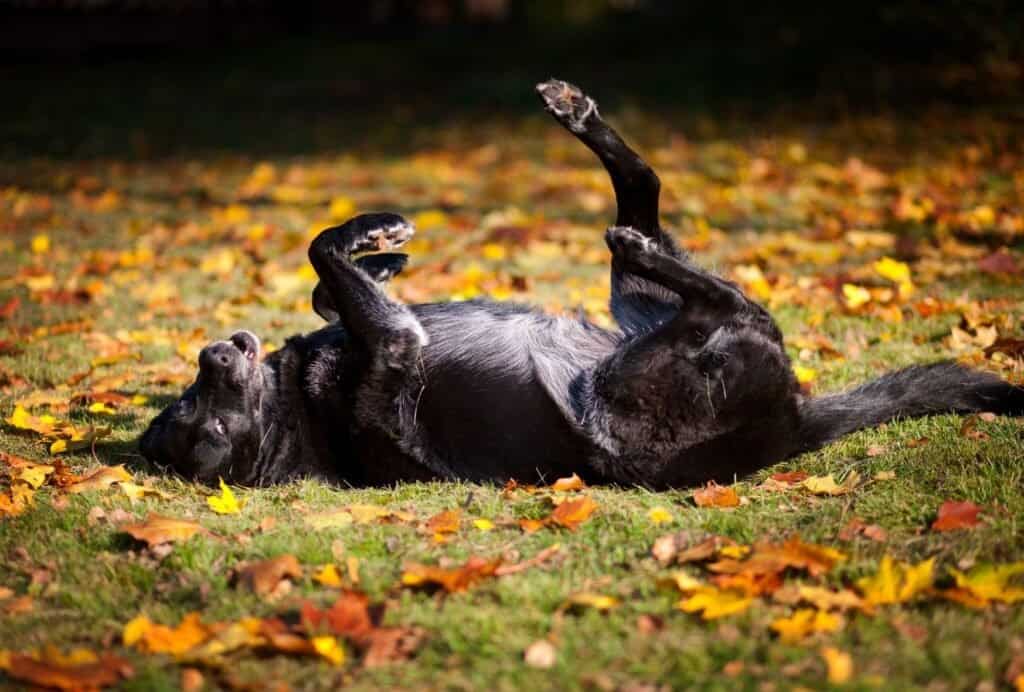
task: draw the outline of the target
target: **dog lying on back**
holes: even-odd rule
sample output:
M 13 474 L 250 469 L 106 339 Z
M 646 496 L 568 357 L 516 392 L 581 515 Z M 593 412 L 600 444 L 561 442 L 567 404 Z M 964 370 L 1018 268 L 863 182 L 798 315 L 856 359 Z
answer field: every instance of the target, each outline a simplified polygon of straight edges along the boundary
M 393 252 L 413 235 L 412 225 L 394 213 L 365 214 L 319 234 L 308 254 L 320 280 L 313 294 L 313 309 L 330 324 L 314 333 L 290 338 L 282 348 L 261 360 L 259 339 L 247 331 L 209 345 L 200 353 L 198 377 L 181 398 L 154 419 L 140 441 L 142 453 L 153 462 L 204 482 L 268 485 L 306 476 L 358 485 L 438 478 L 504 482 L 511 478 L 529 482 L 578 472 L 587 479 L 664 488 L 730 480 L 853 432 L 891 419 L 945 412 L 991 411 L 1013 415 L 1024 414 L 1024 390 L 991 375 L 944 363 L 906 368 L 844 393 L 816 398 L 802 396 L 783 346 L 782 335 L 770 315 L 734 285 L 696 266 L 658 224 L 659 178 L 600 116 L 594 101 L 570 84 L 552 80 L 537 86 L 547 111 L 599 157 L 611 177 L 618 205 L 616 222 L 604 235 L 611 252 L 611 311 L 620 328 L 612 332 L 579 319 L 549 316 L 526 307 L 482 301 L 405 306 L 388 298 L 378 285 L 401 271 L 407 257 Z

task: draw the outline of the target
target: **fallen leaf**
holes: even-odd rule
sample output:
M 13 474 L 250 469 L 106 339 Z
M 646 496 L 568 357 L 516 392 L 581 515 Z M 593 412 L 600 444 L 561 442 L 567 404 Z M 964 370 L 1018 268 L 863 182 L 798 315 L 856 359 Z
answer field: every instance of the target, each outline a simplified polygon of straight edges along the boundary
M 343 586 L 343 581 L 341 575 L 336 566 L 332 563 L 324 566 L 312 577 L 315 582 L 327 587 L 339 588 Z
M 835 685 L 843 684 L 849 681 L 853 673 L 852 657 L 847 653 L 833 647 L 825 647 L 821 649 L 821 654 L 826 664 L 828 682 Z
M 882 605 L 906 602 L 932 587 L 934 558 L 929 559 L 915 565 L 894 561 L 889 555 L 885 555 L 880 562 L 878 572 L 873 576 L 861 578 L 856 583 L 866 603 L 873 605 Z
M 264 560 L 242 563 L 236 566 L 233 573 L 235 583 L 247 588 L 259 596 L 275 598 L 291 587 L 289 580 L 300 579 L 303 573 L 301 565 L 293 555 L 287 554 Z
M 590 608 L 602 612 L 607 612 L 615 608 L 620 604 L 619 600 L 614 597 L 602 594 L 591 592 L 580 592 L 569 595 L 565 603 L 565 607 Z
M 695 503 L 700 507 L 734 507 L 739 506 L 740 500 L 734 489 L 730 486 L 720 486 L 712 482 L 708 484 L 705 488 L 695 491 L 693 495 Z
M 811 634 L 822 632 L 835 632 L 842 626 L 843 620 L 841 616 L 822 611 L 811 609 L 797 609 L 790 617 L 777 619 L 771 623 L 770 628 L 778 634 L 781 640 L 786 643 L 797 643 Z
M 709 586 L 703 586 L 690 596 L 680 601 L 676 607 L 685 612 L 690 613 L 701 612 L 702 619 L 709 620 L 736 614 L 743 612 L 751 606 L 754 599 L 750 596 L 742 592 L 733 590 L 722 590 Z
M 192 612 L 185 616 L 177 627 L 171 627 L 154 623 L 144 615 L 140 615 L 125 624 L 122 630 L 122 640 L 125 646 L 133 647 L 144 653 L 156 654 L 161 653 L 180 655 L 207 641 L 212 635 L 212 630 L 201 622 L 200 613 Z
M 317 653 L 335 666 L 339 666 L 343 664 L 345 660 L 345 652 L 339 641 L 335 637 L 327 636 L 320 636 L 311 638 L 312 644 Z
M 941 532 L 973 528 L 981 523 L 978 515 L 982 508 L 970 501 L 945 501 L 939 508 L 937 517 L 931 525 L 932 530 Z
M 185 520 L 181 520 L 150 513 L 144 522 L 139 524 L 125 524 L 120 527 L 121 531 L 127 533 L 137 540 L 147 543 L 151 547 L 166 543 L 172 543 L 186 540 L 199 533 L 209 534 L 209 532 L 197 523 Z
M 457 533 L 460 527 L 462 514 L 460 509 L 453 509 L 444 511 L 428 519 L 425 525 L 426 531 L 434 536 L 435 542 L 444 542 L 447 535 Z
M 551 490 L 563 492 L 585 490 L 587 487 L 583 480 L 574 472 L 571 477 L 563 478 L 559 478 L 550 486 Z
M 594 500 L 586 496 L 579 499 L 565 502 L 556 507 L 548 519 L 553 523 L 573 531 L 577 529 L 579 525 L 586 521 L 599 506 Z
M 836 496 L 846 494 L 850 492 L 855 488 L 861 478 L 858 473 L 854 471 L 849 473 L 841 485 L 836 483 L 832 474 L 824 476 L 811 476 L 802 481 L 801 485 L 814 494 Z
M 406 566 L 403 571 L 402 578 L 402 585 L 410 588 L 439 587 L 450 593 L 460 592 L 466 590 L 480 581 L 493 576 L 502 562 L 500 558 L 488 561 L 475 556 L 470 558 L 463 566 L 451 569 L 413 563 Z
M 794 471 L 790 472 L 783 472 L 772 474 L 769 478 L 778 483 L 793 485 L 801 483 L 810 476 L 809 474 L 803 471 Z
M 474 527 L 481 531 L 485 531 L 485 532 L 493 530 L 495 528 L 495 524 L 491 520 L 483 518 L 474 519 L 473 523 Z
M 661 506 L 657 506 L 650 509 L 647 514 L 648 518 L 653 524 L 658 525 L 666 523 L 670 523 L 674 520 L 672 514 L 665 508 Z
M 806 570 L 811 576 L 821 576 L 827 573 L 838 563 L 844 561 L 846 557 L 842 552 L 826 546 L 804 543 L 797 535 L 780 544 L 762 542 L 755 545 L 745 560 L 726 558 L 708 565 L 708 569 L 714 572 L 726 574 L 764 574 L 777 573 L 789 568 Z
M 219 514 L 238 514 L 245 505 L 245 500 L 239 502 L 232 491 L 224 482 L 222 478 L 219 478 L 219 485 L 221 493 L 219 496 L 211 496 L 207 497 L 207 504 L 213 511 Z
M 122 464 L 114 466 L 105 466 L 91 472 L 79 481 L 67 487 L 67 492 L 74 494 L 90 491 L 105 489 L 116 483 L 132 482 L 132 476 Z
M 117 683 L 134 675 L 133 667 L 125 660 L 113 654 L 96 655 L 86 650 L 77 650 L 66 656 L 45 651 L 41 654 L 25 654 L 0 652 L 0 667 L 9 677 L 35 686 L 76 692 L 100 689 Z
M 973 568 L 966 574 L 951 568 L 949 570 L 956 580 L 956 588 L 972 596 L 986 605 L 992 601 L 999 601 L 1007 603 L 1012 603 L 1024 600 L 1024 586 L 1019 579 L 1017 584 L 1011 583 L 1013 579 L 1024 574 L 1024 562 L 1017 562 L 1004 565 L 980 565 Z

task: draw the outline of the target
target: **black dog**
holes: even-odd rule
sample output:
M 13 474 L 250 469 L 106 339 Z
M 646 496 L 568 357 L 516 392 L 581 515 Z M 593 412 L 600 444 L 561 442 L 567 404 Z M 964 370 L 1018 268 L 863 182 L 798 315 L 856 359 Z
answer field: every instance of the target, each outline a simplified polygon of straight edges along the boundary
M 412 226 L 395 214 L 366 214 L 318 235 L 308 253 L 320 279 L 313 296 L 314 310 L 332 324 L 309 335 L 295 337 L 261 362 L 259 339 L 246 331 L 207 346 L 200 354 L 198 378 L 179 401 L 158 415 L 140 441 L 148 459 L 200 480 L 266 485 L 306 475 L 360 485 L 433 478 L 497 481 L 551 478 L 577 471 L 589 479 L 664 488 L 732 478 L 820 446 L 847 433 L 897 417 L 984 410 L 1016 415 L 1024 414 L 1024 391 L 993 376 L 947 363 L 907 368 L 843 394 L 811 399 L 802 397 L 783 347 L 782 335 L 768 313 L 733 285 L 695 266 L 658 225 L 659 179 L 602 119 L 593 101 L 567 82 L 551 81 L 537 87 L 549 113 L 598 155 L 612 178 L 619 215 L 605 236 L 612 253 L 612 312 L 622 331 L 608 331 L 583 321 L 544 315 L 528 308 L 480 301 L 404 306 L 391 301 L 377 285 L 402 270 L 406 255 L 387 253 L 352 259 L 353 254 L 396 248 L 413 234 Z

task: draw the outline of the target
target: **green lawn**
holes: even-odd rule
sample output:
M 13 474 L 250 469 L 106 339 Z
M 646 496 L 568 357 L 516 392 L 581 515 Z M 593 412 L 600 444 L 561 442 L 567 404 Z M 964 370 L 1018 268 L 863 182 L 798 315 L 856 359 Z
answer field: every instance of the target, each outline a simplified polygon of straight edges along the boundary
M 650 556 L 655 538 L 672 531 L 721 534 L 743 544 L 793 537 L 839 549 L 848 557 L 820 581 L 837 587 L 874 573 L 883 554 L 912 563 L 935 557 L 938 588 L 948 586 L 947 568 L 1024 561 L 1024 426 L 1006 417 L 971 422 L 955 416 L 893 422 L 766 470 L 734 485 L 745 504 L 733 509 L 697 508 L 690 488 L 661 493 L 610 487 L 587 490 L 600 509 L 575 532 L 550 527 L 527 535 L 515 523 L 550 511 L 542 497 L 471 484 L 436 483 L 363 490 L 332 488 L 314 481 L 236 493 L 248 502 L 239 514 L 219 516 L 207 507 L 208 489 L 157 475 L 137 453 L 134 442 L 147 423 L 184 386 L 198 345 L 245 326 L 279 346 L 287 335 L 319 326 L 307 300 L 314 281 L 303 267 L 310 233 L 355 210 L 391 209 L 418 220 L 409 274 L 395 280 L 395 294 L 409 301 L 491 295 L 565 310 L 581 303 L 595 319 L 606 322 L 607 254 L 600 237 L 614 210 L 603 172 L 577 143 L 539 115 L 416 131 L 411 145 L 389 149 L 326 147 L 318 154 L 262 156 L 258 131 L 247 133 L 255 153 L 244 155 L 202 150 L 154 160 L 47 156 L 10 159 L 0 169 L 0 305 L 17 296 L 21 305 L 0 322 L 0 415 L 32 392 L 47 391 L 58 419 L 113 428 L 95 447 L 62 455 L 75 472 L 119 463 L 169 495 L 130 502 L 118 489 L 68 495 L 45 485 L 21 515 L 0 518 L 0 586 L 32 599 L 29 612 L 9 613 L 0 599 L 0 650 L 23 651 L 48 645 L 118 651 L 135 667 L 122 689 L 178 689 L 182 667 L 170 655 L 144 655 L 121 644 L 122 626 L 140 613 L 172 626 L 195 610 L 208 622 L 274 615 L 306 599 L 327 605 L 335 592 L 310 578 L 321 565 L 357 557 L 361 589 L 387 607 L 386 624 L 420 626 L 427 636 L 412 660 L 364 671 L 353 654 L 341 668 L 317 659 L 241 651 L 203 674 L 209 689 L 244 683 L 321 690 L 342 683 L 356 689 L 785 689 L 829 687 L 821 647 L 831 646 L 853 657 L 848 689 L 1005 690 L 1024 669 L 1024 607 L 1000 603 L 976 610 L 932 596 L 847 617 L 844 628 L 794 644 L 781 643 L 768 626 L 794 609 L 765 597 L 741 614 L 709 622 L 675 609 L 679 594 L 658 584 L 673 571 Z M 807 122 L 800 125 L 769 114 L 755 131 L 631 108 L 611 118 L 639 140 L 664 179 L 664 221 L 707 263 L 751 286 L 745 267 L 759 266 L 769 285 L 765 295 L 816 391 L 832 391 L 907 364 L 956 357 L 1022 382 L 1022 355 L 985 357 L 985 329 L 1021 339 L 1024 298 L 1019 272 L 981 272 L 978 261 L 1004 245 L 1019 268 L 1024 230 L 1024 149 L 998 114 Z M 558 542 L 556 558 L 447 597 L 401 588 L 402 566 L 410 562 L 460 564 L 472 555 L 518 563 Z M 144 518 L 149 511 L 197 521 L 216 535 L 180 543 L 165 556 L 153 556 L 106 520 L 96 520 L 96 507 Z M 273 603 L 229 584 L 230 569 L 241 561 L 293 554 L 305 568 L 290 594 Z M 305 515 L 354 504 L 375 504 L 412 513 L 418 521 L 311 530 Z M 833 497 L 762 487 L 769 474 L 796 470 L 842 478 L 856 470 L 864 480 L 852 493 Z M 928 528 L 945 500 L 969 500 L 983 507 L 983 522 L 973 529 L 939 533 Z M 0 450 L 37 461 L 49 459 L 43 438 L 5 424 L 0 431 Z M 104 388 L 148 399 L 118 406 L 114 415 L 91 412 L 71 396 Z M 420 521 L 456 506 L 464 511 L 461 529 L 442 545 L 417 528 Z M 907 260 L 915 293 L 895 298 L 895 285 L 872 268 L 883 254 Z M 541 670 L 524 664 L 525 647 L 548 635 L 557 649 L 554 667 Z M 613 595 L 620 604 L 609 612 L 562 607 L 578 591 Z M 884 528 L 884 541 L 838 536 L 853 518 Z M 876 289 L 870 304 L 852 311 L 841 298 L 843 283 Z M 647 515 L 654 506 L 668 508 L 672 522 L 656 526 Z M 840 358 L 799 341 L 827 337 Z M 964 319 L 970 344 L 951 342 L 952 329 Z M 121 353 L 132 358 L 92 368 L 93 359 Z M 866 246 L 850 231 L 884 231 Z M 496 523 L 490 532 L 473 527 L 477 517 Z M 0 675 L 0 689 L 21 684 Z

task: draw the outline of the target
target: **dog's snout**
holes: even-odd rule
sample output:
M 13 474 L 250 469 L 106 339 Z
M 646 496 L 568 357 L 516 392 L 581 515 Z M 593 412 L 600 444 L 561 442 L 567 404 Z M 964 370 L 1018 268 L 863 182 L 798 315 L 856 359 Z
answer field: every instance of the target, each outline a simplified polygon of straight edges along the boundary
M 201 370 L 214 369 L 218 369 L 226 367 L 231 363 L 232 355 L 238 353 L 237 349 L 231 344 L 227 342 L 215 342 L 202 349 L 199 355 L 199 365 Z

